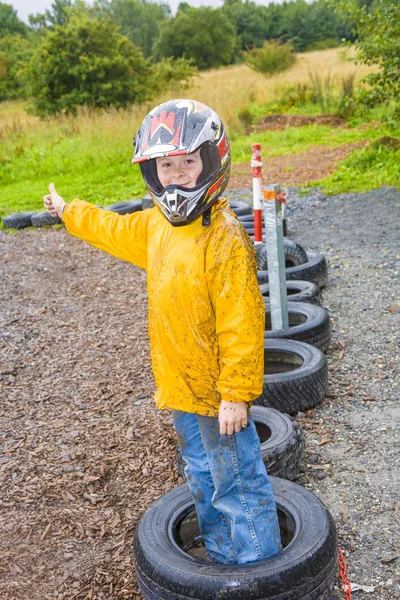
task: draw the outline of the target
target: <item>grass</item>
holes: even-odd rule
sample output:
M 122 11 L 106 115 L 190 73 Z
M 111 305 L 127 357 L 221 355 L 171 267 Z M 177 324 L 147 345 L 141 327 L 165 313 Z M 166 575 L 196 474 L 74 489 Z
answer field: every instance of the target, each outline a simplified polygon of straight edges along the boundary
M 314 185 L 320 185 L 325 192 L 329 194 L 334 194 L 350 192 L 366 191 L 379 188 L 383 186 L 390 186 L 399 187 L 400 183 L 400 149 L 396 150 L 383 146 L 373 144 L 370 146 L 362 149 L 354 153 L 349 157 L 339 163 L 336 171 L 330 176 Z
M 251 135 L 251 143 L 260 143 L 262 147 L 262 156 L 267 157 L 288 155 L 306 151 L 314 146 L 324 145 L 332 148 L 344 144 L 362 140 L 373 140 L 389 133 L 387 126 L 370 124 L 366 127 L 344 128 L 331 128 L 327 126 L 315 125 L 288 128 L 281 131 L 268 131 Z M 232 158 L 234 163 L 241 163 L 251 161 L 251 145 L 247 136 L 237 137 L 232 145 Z
M 117 201 L 141 196 L 145 191 L 139 168 L 129 163 L 134 150 L 131 145 L 132 139 L 144 115 L 157 103 L 169 98 L 165 95 L 148 104 L 127 110 L 92 113 L 82 110 L 76 118 L 66 117 L 42 121 L 25 112 L 26 102 L 9 102 L 0 104 L 0 216 L 24 210 L 42 210 L 42 199 L 51 181 L 55 183 L 58 192 L 68 201 L 76 196 L 104 206 Z M 240 112 L 252 106 L 265 107 L 279 99 L 285 86 L 308 83 L 310 72 L 324 74 L 329 70 L 331 82 L 339 81 L 353 72 L 357 82 L 369 69 L 355 66 L 339 48 L 302 54 L 295 66 L 289 71 L 268 79 L 243 64 L 200 73 L 185 95 L 200 100 L 213 107 L 227 124 L 232 144 L 233 163 L 249 162 L 252 142 L 261 142 L 264 156 L 286 155 L 304 151 L 314 145 L 328 145 L 332 147 L 362 139 L 373 140 L 388 133 L 388 128 L 382 124 L 364 123 L 362 119 L 356 120 L 347 128 L 334 128 L 314 126 L 267 132 L 249 136 L 245 135 L 243 122 L 239 118 Z M 348 158 L 326 184 L 329 189 L 336 190 L 344 180 L 355 189 L 359 185 L 381 185 L 395 180 L 398 156 L 391 150 L 380 151 L 382 161 L 375 161 L 363 151 L 355 153 L 353 162 Z M 306 112 L 315 114 L 317 108 L 311 106 L 291 107 L 290 112 Z M 381 112 L 373 117 L 379 119 Z M 391 135 L 400 135 L 392 130 Z

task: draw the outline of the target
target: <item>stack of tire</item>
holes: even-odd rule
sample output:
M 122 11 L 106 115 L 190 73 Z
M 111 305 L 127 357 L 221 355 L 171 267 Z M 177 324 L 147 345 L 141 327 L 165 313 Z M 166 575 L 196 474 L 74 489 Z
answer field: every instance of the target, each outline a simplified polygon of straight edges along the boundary
M 327 268 L 325 260 L 320 254 L 308 252 L 287 238 L 284 242 L 288 299 L 289 329 L 281 331 L 272 331 L 269 304 L 268 267 L 265 246 L 256 247 L 259 268 L 258 279 L 266 310 L 264 390 L 255 402 L 251 411 L 260 440 L 261 454 L 271 480 L 277 506 L 283 549 L 279 554 L 268 559 L 245 565 L 219 565 L 210 563 L 204 556 L 193 500 L 187 485 L 176 488 L 158 499 L 148 510 L 140 521 L 135 537 L 135 562 L 138 585 L 145 599 L 238 600 L 249 598 L 256 600 L 331 600 L 338 572 L 336 531 L 332 517 L 319 499 L 307 489 L 292 481 L 298 477 L 305 455 L 304 438 L 299 425 L 291 415 L 310 409 L 322 401 L 327 391 L 328 373 L 324 353 L 330 344 L 330 325 L 328 312 L 319 305 L 318 291 L 327 282 Z M 231 201 L 230 205 L 252 238 L 254 232 L 252 210 L 247 203 Z M 185 478 L 183 458 L 177 447 L 177 469 Z
M 266 310 L 264 390 L 260 397 L 255 401 L 251 411 L 260 440 L 261 454 L 270 477 L 277 506 L 283 549 L 280 553 L 268 559 L 245 565 L 220 565 L 209 562 L 204 556 L 193 499 L 186 484 L 170 491 L 153 503 L 141 519 L 136 532 L 134 553 L 137 578 L 142 595 L 147 600 L 214 600 L 241 600 L 247 598 L 254 600 L 330 600 L 337 575 L 337 547 L 335 526 L 332 517 L 319 499 L 310 491 L 295 483 L 303 464 L 305 452 L 305 442 L 300 426 L 291 415 L 313 408 L 325 397 L 328 384 L 327 364 L 323 353 L 328 347 L 330 340 L 329 314 L 319 304 L 318 291 L 327 282 L 327 266 L 324 258 L 316 253 L 307 252 L 291 240 L 284 238 L 288 303 L 289 329 L 281 331 L 272 331 L 269 304 L 268 265 L 265 246 L 256 246 L 258 265 L 258 279 Z M 52 217 L 46 212 L 24 212 L 3 218 L 3 226 L 18 229 L 31 226 L 42 227 L 61 223 L 61 219 Z M 122 215 L 153 207 L 151 198 L 146 196 L 140 200 L 130 200 L 103 207 Z M 251 206 L 244 202 L 231 201 L 230 205 L 253 240 L 254 224 Z M 177 452 L 177 469 L 185 478 L 183 461 L 178 447 Z

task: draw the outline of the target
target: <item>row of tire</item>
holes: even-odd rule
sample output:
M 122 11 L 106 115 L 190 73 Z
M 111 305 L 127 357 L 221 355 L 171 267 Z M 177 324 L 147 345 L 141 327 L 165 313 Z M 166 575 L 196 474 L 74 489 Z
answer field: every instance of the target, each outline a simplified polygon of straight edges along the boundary
M 142 518 L 136 530 L 134 552 L 136 573 L 139 587 L 145 599 L 237 600 L 247 598 L 258 600 L 329 600 L 337 577 L 337 549 L 335 527 L 331 516 L 319 499 L 308 490 L 294 482 L 302 469 L 305 453 L 305 441 L 299 423 L 289 416 L 316 406 L 326 395 L 328 384 L 328 371 L 324 353 L 329 346 L 331 333 L 328 312 L 319 305 L 319 290 L 327 283 L 327 265 L 321 254 L 308 252 L 291 240 L 284 238 L 288 304 L 289 329 L 281 331 L 271 331 L 269 302 L 268 263 L 265 246 L 256 246 L 258 265 L 258 279 L 266 310 L 264 389 L 251 410 L 260 440 L 261 454 L 271 480 L 278 511 L 283 551 L 269 559 L 246 565 L 217 565 L 201 560 L 195 552 L 201 542 L 193 500 L 186 484 L 170 491 L 152 504 Z M 48 213 L 26 212 L 3 218 L 3 226 L 19 229 L 30 226 L 41 227 L 61 223 L 60 219 L 51 217 Z M 252 210 L 246 202 L 230 201 L 230 205 L 249 234 L 254 240 L 254 224 Z M 122 202 L 103 208 L 120 214 L 129 214 L 152 206 L 152 200 L 147 196 L 140 200 Z M 176 455 L 178 471 L 185 477 L 183 460 L 178 447 Z
M 251 411 L 260 440 L 261 454 L 271 481 L 277 506 L 283 550 L 269 559 L 245 565 L 216 565 L 201 559 L 201 540 L 193 500 L 187 484 L 172 490 L 158 499 L 143 516 L 136 531 L 134 554 L 138 585 L 145 599 L 238 600 L 249 598 L 256 600 L 331 600 L 338 570 L 336 533 L 333 519 L 320 500 L 308 490 L 294 482 L 303 467 L 305 452 L 305 442 L 300 425 L 291 415 L 316 406 L 326 395 L 328 384 L 328 370 L 324 353 L 329 346 L 331 334 L 329 314 L 319 303 L 319 290 L 327 283 L 327 268 L 325 260 L 320 254 L 307 252 L 297 244 L 285 238 L 284 243 L 288 297 L 289 329 L 271 332 L 267 258 L 264 246 L 256 247 L 259 268 L 258 279 L 266 310 L 264 389 L 262 395 L 255 401 Z M 251 237 L 254 233 L 252 211 L 248 204 L 232 201 L 231 206 Z M 177 446 L 176 459 L 179 473 L 185 478 L 183 458 Z
M 3 220 L 3 228 L 22 229 L 32 226 L 37 228 L 62 224 L 62 220 L 58 217 L 53 217 L 46 211 L 42 212 L 32 211 L 26 211 L 18 213 L 14 213 L 4 217 Z M 123 215 L 132 213 L 143 210 L 143 208 L 148 208 L 149 201 L 149 197 L 147 196 L 139 200 L 129 200 L 117 203 L 100 208 Z

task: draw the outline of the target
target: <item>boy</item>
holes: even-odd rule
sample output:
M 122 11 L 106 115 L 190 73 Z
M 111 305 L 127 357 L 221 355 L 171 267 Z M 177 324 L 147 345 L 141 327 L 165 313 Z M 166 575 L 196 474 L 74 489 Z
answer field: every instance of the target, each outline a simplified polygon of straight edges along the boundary
M 252 401 L 261 394 L 263 383 L 263 344 L 265 309 L 257 284 L 255 254 L 247 235 L 221 195 L 228 182 L 230 170 L 230 149 L 224 127 L 217 114 L 204 104 L 190 100 L 171 100 L 153 109 L 145 118 L 136 136 L 133 163 L 139 163 L 146 184 L 155 204 L 155 208 L 130 215 L 120 216 L 76 199 L 67 205 L 50 183 L 50 194 L 44 197 L 45 206 L 51 215 L 61 215 L 69 232 L 97 247 L 145 269 L 148 275 L 149 330 L 152 365 L 157 387 L 155 398 L 158 408 L 172 410 L 174 424 L 186 465 L 185 471 L 196 506 L 201 534 L 210 558 L 217 563 L 246 563 L 262 559 L 278 552 L 281 548 L 275 502 L 260 452 L 259 438 L 248 410 Z

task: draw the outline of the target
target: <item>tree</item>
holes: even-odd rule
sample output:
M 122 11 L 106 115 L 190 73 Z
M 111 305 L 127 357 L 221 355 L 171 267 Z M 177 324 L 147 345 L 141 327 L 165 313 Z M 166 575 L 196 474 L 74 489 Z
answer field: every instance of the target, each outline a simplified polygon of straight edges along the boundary
M 367 65 L 378 67 L 378 72 L 368 75 L 363 79 L 370 85 L 369 89 L 365 90 L 361 98 L 368 105 L 400 98 L 400 12 L 397 0 L 379 0 L 375 2 L 367 3 L 354 0 L 329 0 L 330 4 L 336 9 L 343 19 L 350 19 L 355 25 L 357 33 L 356 47 L 358 52 L 357 56 L 359 61 Z
M 223 10 L 234 26 L 237 34 L 237 50 L 240 51 L 262 46 L 264 40 L 275 38 L 274 23 L 265 6 L 259 5 L 251 1 L 242 2 L 241 0 L 225 0 Z
M 170 10 L 168 5 L 164 3 L 160 4 L 149 0 L 99 0 L 94 8 L 94 14 L 98 14 L 111 17 L 117 25 L 121 26 L 121 32 L 125 35 L 137 46 L 143 49 L 144 56 L 149 57 L 152 53 L 153 46 L 159 35 L 160 24 L 170 15 Z
M 86 11 L 71 17 L 67 24 L 47 31 L 40 45 L 34 53 L 26 70 L 26 76 L 29 81 L 31 94 L 33 98 L 33 112 L 41 116 L 60 113 L 75 113 L 78 106 L 99 107 L 103 108 L 113 106 L 120 108 L 136 102 L 142 102 L 150 98 L 152 94 L 148 81 L 151 76 L 151 65 L 146 61 L 138 48 L 126 37 L 120 34 L 118 27 L 108 19 L 95 20 Z
M 35 30 L 40 31 L 47 28 L 53 28 L 58 25 L 64 25 L 68 20 L 74 5 L 74 0 L 54 0 L 51 6 L 51 10 L 47 9 L 44 14 L 29 15 L 28 19 L 31 27 Z M 84 6 L 82 0 L 76 3 L 78 10 L 82 9 Z
M 180 11 L 172 18 L 162 24 L 160 30 L 160 36 L 155 46 L 155 55 L 160 58 L 167 57 L 191 59 L 199 69 L 207 69 L 231 63 L 236 41 L 235 31 L 233 25 L 222 9 L 213 9 L 208 7 L 194 8 L 190 7 Z
M 281 4 L 271 3 L 266 6 L 257 4 L 251 0 L 225 0 L 223 9 L 236 29 L 238 50 L 248 50 L 254 47 L 262 47 L 265 40 L 279 40 L 285 42 L 293 42 L 296 51 L 303 51 L 325 41 L 338 45 L 343 37 L 347 38 L 350 33 L 348 26 L 342 25 L 339 18 L 327 4 L 325 0 L 315 0 L 311 3 L 304 0 L 294 0 L 286 1 Z
M 28 28 L 17 16 L 17 12 L 10 4 L 0 3 L 0 38 L 1 38 L 9 34 L 13 35 L 18 34 L 22 35 L 26 35 Z
M 33 52 L 33 45 L 28 39 L 20 35 L 9 35 L 0 38 L 0 101 L 24 97 L 26 97 L 27 93 L 26 86 L 23 79 L 19 77 L 21 70 L 29 61 Z

